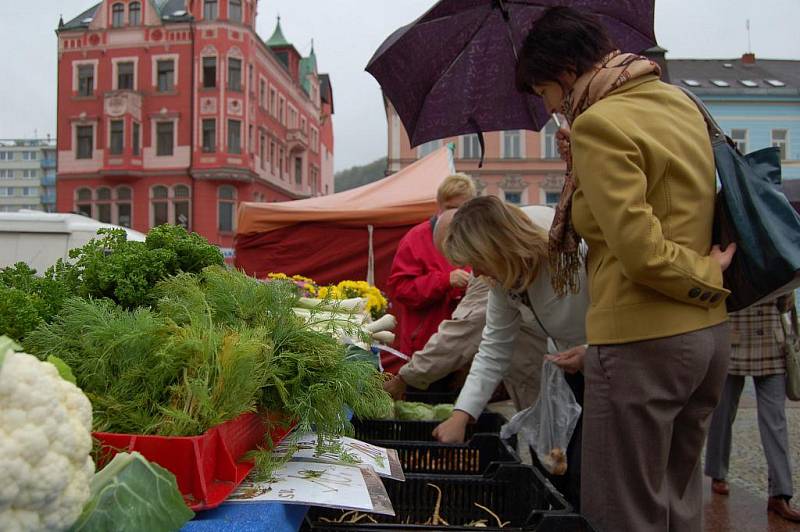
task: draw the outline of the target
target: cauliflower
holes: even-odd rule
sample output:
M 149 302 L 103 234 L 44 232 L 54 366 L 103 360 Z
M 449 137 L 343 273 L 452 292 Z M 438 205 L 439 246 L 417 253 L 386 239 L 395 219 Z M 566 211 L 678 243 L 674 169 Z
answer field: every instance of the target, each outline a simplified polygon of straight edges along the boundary
M 90 401 L 77 386 L 61 378 L 55 366 L 26 353 L 16 353 L 7 348 L 8 342 L 0 342 L 0 470 L 4 473 L 0 487 L 0 521 L 4 532 L 31 531 L 62 531 L 70 527 L 77 519 L 90 495 L 89 484 L 95 470 L 90 454 L 92 445 L 91 433 L 92 413 Z

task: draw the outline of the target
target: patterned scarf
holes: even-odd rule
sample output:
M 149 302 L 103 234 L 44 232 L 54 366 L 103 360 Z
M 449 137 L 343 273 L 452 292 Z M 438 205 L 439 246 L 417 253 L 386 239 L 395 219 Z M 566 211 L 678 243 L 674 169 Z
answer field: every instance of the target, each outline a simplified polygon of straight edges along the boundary
M 595 67 L 578 78 L 572 88 L 565 94 L 562 104 L 562 111 L 570 124 L 589 107 L 632 79 L 651 74 L 661 75 L 660 67 L 654 62 L 644 57 L 633 54 L 624 54 L 619 51 L 614 51 L 603 58 Z M 580 269 L 583 262 L 581 254 L 580 237 L 575 230 L 571 218 L 572 197 L 576 189 L 571 157 L 568 157 L 565 181 L 549 236 L 549 258 L 551 270 L 551 280 L 555 293 L 561 296 L 571 293 L 577 293 L 580 289 Z

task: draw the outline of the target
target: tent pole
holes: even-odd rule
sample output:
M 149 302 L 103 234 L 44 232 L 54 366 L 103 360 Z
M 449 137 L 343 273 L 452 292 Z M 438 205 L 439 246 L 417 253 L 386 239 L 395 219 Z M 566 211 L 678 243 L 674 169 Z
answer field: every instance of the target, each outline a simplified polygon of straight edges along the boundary
M 375 273 L 373 239 L 374 228 L 373 225 L 368 225 L 367 227 L 369 235 L 368 259 L 367 274 L 367 281 L 370 286 L 374 286 L 375 277 Z

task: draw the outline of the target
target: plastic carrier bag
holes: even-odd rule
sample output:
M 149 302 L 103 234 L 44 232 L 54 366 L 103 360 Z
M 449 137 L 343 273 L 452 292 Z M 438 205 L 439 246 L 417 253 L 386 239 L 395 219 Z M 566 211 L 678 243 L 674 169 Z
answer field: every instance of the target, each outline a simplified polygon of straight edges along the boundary
M 533 406 L 519 412 L 505 425 L 501 429 L 501 437 L 505 439 L 516 434 L 532 448 L 543 467 L 552 475 L 564 475 L 567 469 L 567 458 L 566 451 L 582 410 L 567 382 L 561 369 L 550 361 L 545 361 L 541 372 L 541 387 L 537 401 Z

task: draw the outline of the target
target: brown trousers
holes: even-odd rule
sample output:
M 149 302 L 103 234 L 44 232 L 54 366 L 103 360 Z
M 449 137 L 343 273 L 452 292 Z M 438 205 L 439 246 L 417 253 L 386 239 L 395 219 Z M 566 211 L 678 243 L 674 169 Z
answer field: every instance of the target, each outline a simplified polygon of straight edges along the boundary
M 730 347 L 729 325 L 725 323 L 713 327 L 666 338 L 615 345 L 590 346 L 586 354 L 583 430 L 581 510 L 599 532 L 647 532 L 651 531 L 700 532 L 702 528 L 702 489 L 701 454 L 711 415 L 720 397 L 727 372 Z

